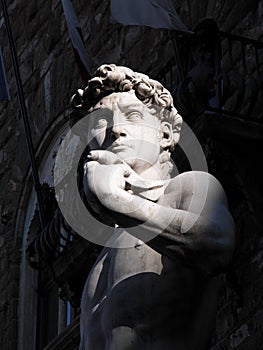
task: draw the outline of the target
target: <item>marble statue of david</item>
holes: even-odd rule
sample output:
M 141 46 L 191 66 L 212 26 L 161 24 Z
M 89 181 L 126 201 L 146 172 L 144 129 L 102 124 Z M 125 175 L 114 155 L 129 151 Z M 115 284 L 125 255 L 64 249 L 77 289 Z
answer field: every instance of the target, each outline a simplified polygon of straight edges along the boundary
M 80 350 L 201 350 L 208 349 L 215 318 L 220 279 L 220 275 L 230 262 L 234 247 L 234 223 L 228 210 L 226 196 L 220 183 L 209 173 L 198 171 L 185 172 L 171 178 L 172 164 L 169 156 L 179 141 L 182 119 L 175 108 L 170 93 L 158 82 L 143 74 L 137 73 L 128 68 L 114 65 L 104 65 L 98 68 L 85 90 L 79 90 L 72 98 L 72 107 L 90 114 L 90 132 L 92 136 L 89 159 L 85 166 L 83 182 L 86 199 L 94 211 L 104 220 L 115 225 L 115 231 L 109 246 L 104 247 L 90 273 L 83 292 L 81 307 L 81 339 Z M 206 183 L 207 191 L 202 191 Z

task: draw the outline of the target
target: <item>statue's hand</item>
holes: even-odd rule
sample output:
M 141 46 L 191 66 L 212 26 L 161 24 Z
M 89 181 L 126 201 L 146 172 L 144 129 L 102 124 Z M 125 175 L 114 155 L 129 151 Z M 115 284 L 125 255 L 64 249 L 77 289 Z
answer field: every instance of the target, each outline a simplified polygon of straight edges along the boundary
M 88 159 L 93 160 L 91 161 L 96 161 L 101 164 L 107 165 L 116 164 L 122 164 L 125 170 L 126 178 L 126 182 L 131 186 L 126 187 L 130 189 L 129 192 L 139 192 L 143 195 L 144 192 L 154 188 L 163 188 L 164 183 L 163 180 L 153 180 L 145 179 L 138 175 L 126 162 L 121 159 L 115 154 L 109 151 L 105 150 L 95 150 L 90 152 Z
M 109 209 L 118 212 L 126 212 L 127 203 L 131 198 L 131 194 L 125 191 L 126 181 L 126 177 L 130 175 L 126 164 L 121 163 L 115 164 L 109 164 L 107 165 L 99 163 L 99 161 L 91 160 L 86 163 L 84 167 L 84 191 L 87 197 L 91 196 L 89 195 L 90 190 L 98 199 L 101 203 Z M 114 154 L 111 155 L 115 156 Z

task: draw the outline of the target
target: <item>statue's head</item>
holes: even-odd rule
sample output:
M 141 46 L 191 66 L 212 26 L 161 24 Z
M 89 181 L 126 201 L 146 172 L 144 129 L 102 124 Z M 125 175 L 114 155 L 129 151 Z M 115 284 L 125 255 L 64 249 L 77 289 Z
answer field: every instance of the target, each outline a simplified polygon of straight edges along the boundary
M 140 156 L 145 158 L 148 163 L 153 165 L 155 161 L 155 154 L 158 154 L 159 162 L 164 165 L 169 163 L 170 154 L 174 149 L 179 140 L 181 127 L 182 123 L 182 119 L 173 105 L 173 100 L 169 91 L 164 88 L 162 84 L 155 80 L 150 79 L 147 75 L 135 72 L 128 68 L 112 64 L 110 65 L 103 65 L 98 68 L 93 78 L 91 78 L 87 86 L 84 90 L 80 90 L 73 96 L 71 101 L 72 107 L 82 115 L 90 114 L 91 133 L 98 147 L 111 150 L 127 161 L 128 158 L 132 159 L 135 153 Z M 130 152 L 133 148 L 133 154 L 121 148 L 127 145 Z M 128 161 L 132 167 L 132 160 Z M 156 145 L 155 150 L 151 146 Z M 145 155 L 140 155 L 144 151 Z

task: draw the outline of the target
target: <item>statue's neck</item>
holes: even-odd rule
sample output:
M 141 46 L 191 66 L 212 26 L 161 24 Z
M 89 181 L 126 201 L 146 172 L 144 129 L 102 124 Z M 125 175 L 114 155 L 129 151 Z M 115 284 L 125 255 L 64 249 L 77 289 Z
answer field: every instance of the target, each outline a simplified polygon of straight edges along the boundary
M 158 163 L 151 167 L 140 173 L 139 176 L 146 180 L 155 181 L 166 180 L 170 179 L 170 172 L 168 167 L 164 164 L 160 164 L 160 162 L 158 162 Z

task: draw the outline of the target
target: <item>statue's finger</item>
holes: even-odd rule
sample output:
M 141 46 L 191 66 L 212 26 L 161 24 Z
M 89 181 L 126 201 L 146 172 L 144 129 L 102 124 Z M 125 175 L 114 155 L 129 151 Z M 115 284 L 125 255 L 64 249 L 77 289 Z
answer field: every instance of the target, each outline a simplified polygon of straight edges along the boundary
M 127 178 L 128 177 L 131 175 L 131 171 L 130 171 L 126 169 L 127 170 L 124 170 L 123 176 Z
M 90 151 L 90 152 L 87 157 L 89 160 L 98 160 L 98 155 L 96 151 Z
M 87 162 L 84 164 L 84 172 L 89 170 L 90 168 L 95 167 L 93 166 L 100 164 L 96 161 L 92 161 L 94 160 Z
M 88 160 L 89 159 L 98 161 L 100 164 L 108 165 L 113 164 L 117 164 L 122 163 L 122 160 L 115 154 L 109 151 L 105 150 L 93 150 L 92 152 L 91 150 L 88 156 Z

